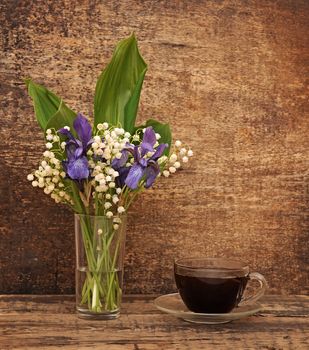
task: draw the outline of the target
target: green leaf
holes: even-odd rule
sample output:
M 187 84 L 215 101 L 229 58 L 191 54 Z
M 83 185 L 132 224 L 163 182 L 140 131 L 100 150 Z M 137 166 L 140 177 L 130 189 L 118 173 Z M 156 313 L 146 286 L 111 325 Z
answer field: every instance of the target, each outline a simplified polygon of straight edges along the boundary
M 172 136 L 171 131 L 169 124 L 164 124 L 152 119 L 150 119 L 143 125 L 138 127 L 137 126 L 135 130 L 140 129 L 142 129 L 146 127 L 152 126 L 156 133 L 159 133 L 161 136 L 159 143 L 167 143 L 169 146 L 165 149 L 164 154 L 168 156 L 169 154 L 172 140 Z
M 66 106 L 62 99 L 60 103 L 59 107 L 55 114 L 50 118 L 47 124 L 45 129 L 49 129 L 55 128 L 53 129 L 58 130 L 61 128 L 65 126 L 69 126 L 73 135 L 76 136 L 75 129 L 74 131 L 73 124 L 74 120 L 76 116 L 76 113 Z
M 35 83 L 31 80 L 27 78 L 26 83 L 28 89 L 29 95 L 32 97 L 36 116 L 38 122 L 41 127 L 44 131 L 49 128 L 53 128 L 57 130 L 65 126 L 70 126 L 72 133 L 75 134 L 73 127 L 73 122 L 76 116 L 76 113 L 66 106 L 64 102 L 57 96 L 52 92 L 47 89 L 43 86 Z
M 34 106 L 35 114 L 38 122 L 42 129 L 45 130 L 48 122 L 51 117 L 56 113 L 59 107 L 61 100 L 60 98 L 50 91 L 43 86 L 35 83 L 30 79 L 26 79 L 25 82 L 27 86 L 29 95 L 32 97 Z
M 95 127 L 99 123 L 107 122 L 116 126 L 120 124 L 127 131 L 132 132 L 134 128 L 141 90 L 145 74 L 147 70 L 147 66 L 139 52 L 135 36 L 133 33 L 130 37 L 119 42 L 114 52 L 112 59 L 106 68 L 101 74 L 97 82 L 94 103 L 94 123 Z
M 65 180 L 66 185 L 70 188 L 70 190 L 72 198 L 74 204 L 73 207 L 75 212 L 79 214 L 86 214 L 85 208 L 81 200 L 80 196 L 79 191 L 76 184 L 71 180 Z

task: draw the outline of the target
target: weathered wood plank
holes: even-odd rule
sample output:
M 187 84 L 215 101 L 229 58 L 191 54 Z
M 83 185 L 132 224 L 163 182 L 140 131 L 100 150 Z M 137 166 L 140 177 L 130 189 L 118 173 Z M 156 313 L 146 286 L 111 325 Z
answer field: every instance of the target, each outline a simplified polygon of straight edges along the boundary
M 195 349 L 271 349 L 275 350 L 284 349 L 307 349 L 309 338 L 308 328 L 309 324 L 308 314 L 309 304 L 309 297 L 301 296 L 282 297 L 278 296 L 266 296 L 263 300 L 263 309 L 260 315 L 255 316 L 223 325 L 193 325 L 156 310 L 153 304 L 153 296 L 127 296 L 124 301 L 121 318 L 114 321 L 87 321 L 78 319 L 74 312 L 74 298 L 70 296 L 1 296 L 0 301 L 0 349 L 55 349 L 59 348 L 68 349 L 105 349 L 120 350 Z
M 172 264 L 174 258 L 182 255 L 235 256 L 247 261 L 254 268 L 265 274 L 273 293 L 285 294 L 292 293 L 306 294 L 308 290 L 308 199 L 309 139 L 307 73 L 309 0 L 188 1 L 127 0 L 123 1 L 63 0 L 51 1 L 1 0 L 0 5 L 0 230 L 0 292 L 5 293 L 74 293 L 74 255 L 73 218 L 69 211 L 55 204 L 39 190 L 34 190 L 26 180 L 26 174 L 35 167 L 43 151 L 42 135 L 35 121 L 31 103 L 21 79 L 28 76 L 46 85 L 64 98 L 67 104 L 91 117 L 93 96 L 96 78 L 110 57 L 116 41 L 135 31 L 139 41 L 141 51 L 149 65 L 141 100 L 139 121 L 154 117 L 171 124 L 176 137 L 191 145 L 196 157 L 186 170 L 158 183 L 155 189 L 144 194 L 132 210 L 128 224 L 125 282 L 126 293 L 159 293 L 173 290 Z
M 74 310 L 75 297 L 71 295 L 13 295 L 0 295 L 0 306 L 1 314 L 19 313 L 28 313 L 35 312 L 38 316 L 39 314 L 52 313 L 71 314 Z M 269 312 L 273 315 L 278 316 L 296 316 L 300 317 L 309 315 L 309 297 L 303 295 L 289 296 L 267 295 L 262 299 L 263 309 L 262 314 Z M 153 307 L 153 301 L 157 295 L 128 295 L 123 298 L 125 299 L 121 310 L 125 313 L 134 314 L 160 314 L 162 313 Z

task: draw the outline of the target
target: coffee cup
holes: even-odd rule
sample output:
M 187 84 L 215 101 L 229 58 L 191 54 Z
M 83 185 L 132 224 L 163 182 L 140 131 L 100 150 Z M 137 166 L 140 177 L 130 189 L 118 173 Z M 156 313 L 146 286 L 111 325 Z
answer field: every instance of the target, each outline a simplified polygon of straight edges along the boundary
M 250 272 L 248 265 L 237 260 L 221 258 L 183 258 L 175 261 L 174 265 L 175 281 L 180 295 L 183 301 L 189 310 L 198 313 L 227 313 L 232 311 L 235 307 L 246 304 L 253 303 L 262 297 L 266 289 L 267 283 L 263 275 L 256 272 Z M 244 296 L 244 292 L 251 280 L 258 280 L 259 286 L 253 294 L 248 296 Z

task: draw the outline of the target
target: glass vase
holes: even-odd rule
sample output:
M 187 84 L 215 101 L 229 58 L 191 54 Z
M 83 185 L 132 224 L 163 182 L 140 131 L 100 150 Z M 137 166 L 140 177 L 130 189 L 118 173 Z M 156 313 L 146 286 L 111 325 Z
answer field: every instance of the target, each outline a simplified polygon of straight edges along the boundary
M 104 319 L 114 319 L 119 316 L 122 297 L 124 254 L 125 240 L 126 218 L 125 216 L 110 218 L 103 216 L 94 216 L 75 214 L 76 263 L 76 307 L 79 317 L 83 318 Z

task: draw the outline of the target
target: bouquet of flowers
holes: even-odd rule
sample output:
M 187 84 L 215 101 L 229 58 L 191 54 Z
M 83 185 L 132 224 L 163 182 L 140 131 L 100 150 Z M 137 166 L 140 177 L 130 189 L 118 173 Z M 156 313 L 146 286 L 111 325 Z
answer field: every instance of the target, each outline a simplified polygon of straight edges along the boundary
M 152 186 L 157 178 L 161 176 L 168 177 L 181 167 L 193 155 L 192 151 L 178 140 L 172 146 L 170 126 L 151 119 L 141 126 L 135 126 L 140 93 L 147 67 L 138 50 L 135 36 L 132 35 L 119 43 L 109 64 L 99 77 L 96 87 L 94 105 L 94 122 L 92 126 L 85 116 L 72 110 L 56 95 L 42 86 L 35 83 L 31 80 L 27 80 L 28 91 L 33 100 L 37 121 L 44 131 L 46 142 L 46 149 L 43 154 L 43 158 L 37 170 L 27 176 L 33 187 L 40 187 L 58 203 L 66 203 L 75 213 L 76 246 L 77 252 L 76 287 L 77 310 L 84 315 L 100 314 L 112 318 L 118 316 L 122 292 L 122 277 L 126 212 L 139 193 Z

